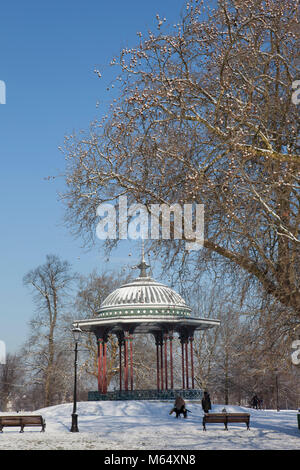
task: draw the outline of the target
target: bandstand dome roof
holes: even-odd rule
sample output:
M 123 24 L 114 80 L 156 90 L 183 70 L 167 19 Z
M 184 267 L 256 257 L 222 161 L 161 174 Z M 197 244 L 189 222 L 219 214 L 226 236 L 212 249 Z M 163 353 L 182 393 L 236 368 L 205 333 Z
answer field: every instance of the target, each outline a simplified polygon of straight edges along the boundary
M 191 310 L 181 296 L 176 292 L 167 286 L 158 282 L 147 275 L 147 268 L 151 267 L 145 261 L 143 252 L 140 264 L 136 268 L 140 269 L 140 273 L 139 277 L 121 286 L 108 295 L 101 305 L 98 314 L 101 317 L 109 317 L 117 315 L 127 316 L 162 315 L 176 315 L 185 316 L 190 315 Z
M 75 321 L 74 325 L 78 326 L 84 331 L 93 331 L 97 336 L 100 331 L 110 333 L 116 333 L 126 328 L 130 328 L 136 333 L 147 333 L 157 331 L 162 331 L 162 328 L 171 328 L 179 333 L 187 329 L 193 331 L 211 328 L 219 324 L 219 320 L 211 319 L 195 318 L 191 316 L 192 311 L 183 298 L 175 291 L 162 283 L 158 282 L 146 274 L 149 267 L 144 258 L 144 252 L 140 263 L 136 268 L 140 268 L 140 273 L 138 277 L 133 280 L 122 285 L 109 294 L 101 304 L 95 318 Z
M 137 315 L 154 314 L 189 315 L 191 310 L 181 296 L 175 291 L 163 284 L 156 281 L 150 277 L 146 276 L 141 276 L 121 286 L 108 295 L 101 305 L 98 314 L 101 316 L 108 316 L 117 313 L 125 315 L 133 314 Z

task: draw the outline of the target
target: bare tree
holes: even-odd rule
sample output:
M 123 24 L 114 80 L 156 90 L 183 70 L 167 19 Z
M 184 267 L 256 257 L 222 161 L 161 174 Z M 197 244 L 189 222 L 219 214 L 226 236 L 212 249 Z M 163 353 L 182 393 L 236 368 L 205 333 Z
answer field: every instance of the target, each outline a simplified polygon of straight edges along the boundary
M 97 219 L 96 209 L 102 201 L 115 201 L 119 195 L 127 195 L 128 201 L 143 202 L 151 210 L 151 204 L 200 203 L 205 204 L 205 252 L 217 263 L 221 260 L 246 273 L 259 284 L 267 295 L 271 295 L 294 313 L 299 320 L 300 296 L 299 292 L 300 201 L 299 194 L 300 168 L 297 139 L 299 130 L 298 111 L 291 99 L 292 83 L 298 72 L 296 59 L 299 54 L 299 26 L 297 21 L 298 1 L 220 0 L 216 8 L 204 11 L 203 2 L 192 0 L 187 3 L 184 15 L 172 32 L 168 30 L 163 19 L 158 17 L 158 31 L 143 39 L 141 34 L 139 46 L 123 50 L 113 64 L 121 67 L 116 82 L 119 86 L 119 98 L 113 103 L 110 115 L 92 124 L 88 132 L 68 137 L 65 144 L 67 190 L 63 196 L 67 208 L 66 219 L 74 232 L 94 236 Z M 183 245 L 179 239 L 173 242 L 156 243 L 156 247 L 170 259 L 182 264 Z M 203 253 L 193 254 L 198 265 L 202 263 Z
M 233 275 L 221 276 L 222 271 L 218 270 L 214 277 L 203 276 L 196 282 L 185 282 L 183 286 L 184 296 L 196 316 L 197 312 L 201 317 L 218 318 L 221 322 L 219 327 L 203 332 L 196 333 L 194 343 L 195 380 L 198 387 L 204 389 L 208 389 L 213 400 L 218 403 L 248 405 L 255 393 L 264 400 L 264 406 L 277 408 L 274 404 L 278 401 L 280 407 L 289 405 L 296 407 L 299 395 L 298 381 L 290 358 L 291 332 L 297 323 L 293 314 L 288 315 L 287 311 L 280 303 L 271 298 L 263 298 L 260 291 L 251 284 L 247 286 Z
M 20 357 L 16 354 L 7 354 L 5 364 L 0 365 L 0 407 L 1 411 L 7 411 L 8 406 L 14 404 L 19 391 L 22 387 L 21 383 L 24 377 L 24 374 L 20 366 Z
M 24 284 L 29 287 L 33 293 L 37 311 L 36 315 L 30 320 L 30 336 L 27 342 L 26 349 L 26 357 L 29 364 L 30 361 L 32 373 L 31 378 L 42 386 L 43 394 L 44 406 L 48 406 L 56 401 L 61 391 L 65 390 L 65 374 L 68 369 L 67 365 L 68 363 L 67 359 L 70 355 L 68 352 L 69 345 L 66 341 L 66 328 L 63 322 L 63 318 L 66 313 L 66 307 L 71 304 L 68 295 L 73 283 L 77 277 L 71 270 L 70 264 L 66 261 L 62 261 L 58 256 L 52 255 L 47 255 L 45 264 L 41 265 L 24 276 Z

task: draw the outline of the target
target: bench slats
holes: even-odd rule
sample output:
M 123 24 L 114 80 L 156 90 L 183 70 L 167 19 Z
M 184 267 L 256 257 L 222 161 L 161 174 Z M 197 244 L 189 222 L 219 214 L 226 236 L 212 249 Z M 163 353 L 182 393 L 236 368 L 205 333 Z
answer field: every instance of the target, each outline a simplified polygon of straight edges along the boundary
M 227 424 L 230 423 L 240 423 L 238 422 L 245 423 L 247 426 L 247 430 L 251 429 L 250 428 L 249 426 L 250 422 L 250 414 L 246 413 L 205 413 L 203 419 L 203 430 L 206 430 L 206 423 L 224 423 L 225 427 L 225 430 L 228 430 Z
M 5 416 L 0 416 L 0 432 L 3 432 L 3 427 L 9 427 L 20 426 L 21 428 L 20 432 L 24 432 L 24 427 L 27 426 L 40 426 L 42 427 L 42 431 L 45 431 L 45 425 L 46 427 L 45 421 L 41 415 L 11 415 L 13 416 L 6 415 L 8 416 L 3 415 Z

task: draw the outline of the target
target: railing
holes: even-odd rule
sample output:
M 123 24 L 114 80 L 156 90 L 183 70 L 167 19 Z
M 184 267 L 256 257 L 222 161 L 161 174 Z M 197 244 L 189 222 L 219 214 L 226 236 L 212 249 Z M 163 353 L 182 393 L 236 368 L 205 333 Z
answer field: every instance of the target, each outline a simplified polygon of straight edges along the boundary
M 174 390 L 135 390 L 121 391 L 117 390 L 113 391 L 108 391 L 105 395 L 97 391 L 92 391 L 88 392 L 88 401 L 106 401 L 129 400 L 172 400 L 176 398 L 179 394 L 182 398 L 190 400 L 201 400 L 203 395 L 202 390 L 196 389 L 188 389 L 182 390 L 178 389 Z

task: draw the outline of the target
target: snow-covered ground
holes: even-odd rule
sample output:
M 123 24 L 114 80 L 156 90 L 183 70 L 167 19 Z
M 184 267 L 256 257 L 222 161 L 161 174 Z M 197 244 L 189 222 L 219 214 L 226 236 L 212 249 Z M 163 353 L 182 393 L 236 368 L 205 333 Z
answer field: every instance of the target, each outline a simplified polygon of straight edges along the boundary
M 18 428 L 5 428 L 0 435 L 0 449 L 15 450 L 67 450 L 71 449 L 86 450 L 180 450 L 286 450 L 293 450 L 300 449 L 300 431 L 297 425 L 297 410 L 285 410 L 278 412 L 274 410 L 261 411 L 235 406 L 225 406 L 228 412 L 251 412 L 250 428 L 248 432 L 245 424 L 229 424 L 229 430 L 225 432 L 223 424 L 207 424 L 207 431 L 202 430 L 202 418 L 203 414 L 200 403 L 187 403 L 187 407 L 191 412 L 186 419 L 176 419 L 174 414 L 169 415 L 172 402 L 138 401 L 109 402 L 80 402 L 77 407 L 78 417 L 79 433 L 70 433 L 72 404 L 65 404 L 37 410 L 34 414 L 42 414 L 46 421 L 46 430 L 43 434 L 38 428 L 25 428 L 24 433 L 20 434 Z M 221 412 L 225 405 L 213 405 L 212 412 Z

